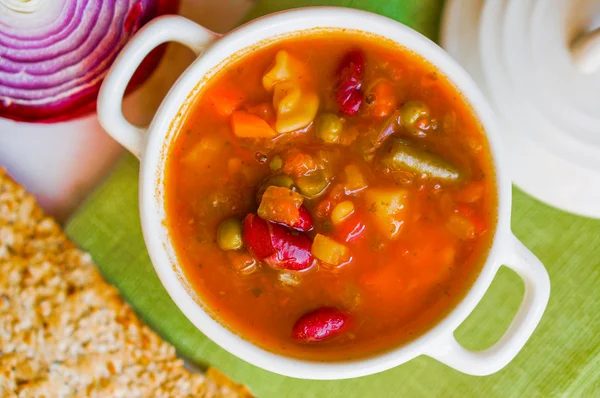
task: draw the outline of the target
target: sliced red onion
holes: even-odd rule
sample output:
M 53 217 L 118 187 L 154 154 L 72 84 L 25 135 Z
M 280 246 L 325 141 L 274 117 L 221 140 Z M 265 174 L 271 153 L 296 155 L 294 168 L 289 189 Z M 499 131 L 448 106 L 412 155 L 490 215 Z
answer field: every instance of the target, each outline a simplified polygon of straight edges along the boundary
M 151 19 L 159 15 L 176 12 L 179 1 L 158 0 L 0 0 L 0 116 L 23 121 L 51 122 L 74 118 L 95 109 L 95 101 L 101 82 L 118 53 L 134 33 Z M 158 51 L 151 54 L 142 64 L 132 81 L 130 90 L 144 81 L 158 64 L 163 51 Z

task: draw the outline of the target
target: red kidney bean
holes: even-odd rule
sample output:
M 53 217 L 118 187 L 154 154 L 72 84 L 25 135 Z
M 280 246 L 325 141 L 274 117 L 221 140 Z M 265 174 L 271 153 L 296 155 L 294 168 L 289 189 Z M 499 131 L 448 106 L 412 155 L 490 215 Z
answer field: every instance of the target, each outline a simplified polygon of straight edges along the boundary
M 312 241 L 308 236 L 302 233 L 291 230 L 281 225 L 266 221 L 254 214 L 248 214 L 244 220 L 243 231 L 243 239 L 247 248 L 256 258 L 274 268 L 298 271 L 306 269 L 313 265 L 314 261 L 311 251 Z
M 336 308 L 328 307 L 323 307 L 304 315 L 294 324 L 292 331 L 292 336 L 296 341 L 307 342 L 317 342 L 339 334 L 349 327 L 350 321 L 350 315 Z
M 313 227 L 313 221 L 311 216 L 308 210 L 303 206 L 301 206 L 299 210 L 300 217 L 299 221 L 291 225 L 290 226 L 295 229 L 302 231 L 310 231 Z
M 250 253 L 260 260 L 273 254 L 276 251 L 271 242 L 271 238 L 269 229 L 268 222 L 254 214 L 248 214 L 244 219 L 242 236 L 245 244 Z
M 344 69 L 350 67 L 360 75 L 363 73 L 365 65 L 365 57 L 363 52 L 358 49 L 354 49 L 345 54 L 340 63 L 338 67 L 337 73 L 342 74 Z
M 311 251 L 312 240 L 307 235 L 290 230 L 278 224 L 270 223 L 271 242 L 275 250 L 273 254 L 263 259 L 263 261 L 272 267 L 278 269 L 283 269 L 297 271 L 306 269 L 313 265 L 314 261 Z
M 345 115 L 350 116 L 354 115 L 358 112 L 363 101 L 363 94 L 361 90 L 362 82 L 362 77 L 365 66 L 365 60 L 364 53 L 359 50 L 352 50 L 344 56 L 340 63 L 337 71 L 338 77 L 338 82 L 334 94 L 335 100 L 339 107 L 340 112 Z

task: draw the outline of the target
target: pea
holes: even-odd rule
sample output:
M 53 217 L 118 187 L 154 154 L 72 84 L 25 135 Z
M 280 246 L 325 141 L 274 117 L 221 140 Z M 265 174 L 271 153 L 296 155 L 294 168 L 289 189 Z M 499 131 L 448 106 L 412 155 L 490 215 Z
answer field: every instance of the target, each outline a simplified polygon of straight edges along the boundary
M 257 192 L 256 197 L 256 203 L 260 204 L 263 195 L 266 190 L 269 186 L 274 186 L 283 187 L 287 188 L 292 189 L 293 185 L 293 180 L 289 176 L 282 174 L 274 175 L 269 177 L 265 180 L 263 182 L 260 186 Z
M 240 220 L 234 218 L 230 218 L 222 222 L 218 229 L 217 234 L 217 243 L 219 247 L 223 250 L 236 250 L 242 247 L 242 225 Z
M 430 111 L 427 105 L 420 101 L 409 101 L 402 106 L 401 113 L 401 121 L 404 127 L 411 133 L 420 133 L 417 126 L 417 121 L 422 118 L 429 120 L 430 118 Z
M 309 198 L 314 198 L 318 196 L 323 193 L 326 189 L 329 183 L 324 173 L 321 169 L 315 172 L 308 175 L 297 178 L 296 185 L 301 194 Z
M 330 113 L 324 113 L 319 116 L 316 121 L 316 136 L 322 141 L 329 144 L 335 144 L 339 143 L 342 133 L 343 128 L 343 124 L 342 119 L 334 114 Z
M 283 166 L 283 161 L 281 157 L 279 156 L 275 156 L 271 161 L 269 164 L 269 166 L 272 171 L 276 171 L 280 170 Z

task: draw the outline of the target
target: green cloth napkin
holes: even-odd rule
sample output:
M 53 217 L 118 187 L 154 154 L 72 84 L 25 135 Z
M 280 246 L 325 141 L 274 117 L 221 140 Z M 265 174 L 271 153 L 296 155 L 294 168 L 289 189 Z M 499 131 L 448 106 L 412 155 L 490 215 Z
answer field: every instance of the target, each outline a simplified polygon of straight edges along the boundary
M 68 223 L 67 232 L 82 248 L 89 251 L 106 279 L 118 287 L 125 298 L 137 311 L 145 321 L 176 347 L 181 355 L 197 363 L 200 367 L 215 366 L 240 382 L 247 384 L 258 397 L 472 397 L 538 397 L 563 396 L 583 397 L 600 396 L 600 321 L 600 221 L 573 216 L 549 207 L 514 189 L 513 231 L 545 263 L 552 281 L 552 291 L 548 308 L 538 328 L 517 358 L 502 371 L 487 377 L 475 377 L 462 374 L 430 358 L 420 357 L 384 373 L 356 379 L 340 381 L 312 381 L 287 378 L 257 368 L 236 358 L 214 344 L 195 328 L 175 306 L 155 275 L 142 239 L 137 205 L 138 161 L 131 156 L 126 156 L 112 173 Z M 519 277 L 507 268 L 502 268 L 489 291 L 475 311 L 457 331 L 456 336 L 468 349 L 483 349 L 497 341 L 515 313 L 523 294 L 523 285 Z M 371 1 L 366 0 L 261 0 L 249 18 L 288 8 L 312 5 L 335 5 L 355 7 L 384 14 L 436 38 L 442 4 L 440 0 Z

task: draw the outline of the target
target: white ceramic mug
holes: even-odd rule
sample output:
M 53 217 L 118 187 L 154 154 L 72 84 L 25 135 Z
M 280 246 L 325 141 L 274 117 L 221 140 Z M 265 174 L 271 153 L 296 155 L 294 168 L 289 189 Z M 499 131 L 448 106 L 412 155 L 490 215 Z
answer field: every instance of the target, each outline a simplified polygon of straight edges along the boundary
M 222 36 L 181 17 L 169 15 L 152 21 L 138 33 L 120 54 L 104 81 L 98 100 L 98 117 L 105 130 L 140 159 L 140 212 L 144 238 L 156 272 L 172 299 L 193 324 L 208 337 L 227 351 L 252 364 L 273 372 L 293 377 L 311 379 L 341 379 L 362 376 L 390 369 L 421 355 L 430 356 L 462 372 L 474 375 L 488 375 L 506 366 L 518 353 L 530 337 L 540 320 L 549 300 L 550 284 L 548 274 L 539 260 L 514 237 L 510 229 L 511 187 L 494 117 L 487 102 L 467 73 L 437 45 L 412 29 L 385 17 L 352 9 L 324 7 L 314 7 L 277 13 L 253 21 Z M 388 38 L 413 51 L 431 62 L 454 83 L 471 105 L 487 134 L 495 167 L 498 191 L 498 222 L 492 246 L 480 274 L 461 302 L 442 320 L 425 333 L 407 344 L 367 358 L 338 362 L 315 362 L 296 359 L 266 351 L 228 330 L 204 311 L 197 296 L 182 275 L 164 219 L 164 168 L 168 149 L 186 115 L 206 81 L 233 57 L 248 52 L 254 45 L 310 29 L 341 29 L 358 30 Z M 196 52 L 198 58 L 182 75 L 166 96 L 149 127 L 140 129 L 126 121 L 121 110 L 122 98 L 129 80 L 144 56 L 163 42 L 178 41 Z M 525 293 L 520 309 L 501 340 L 485 351 L 473 352 L 463 348 L 452 334 L 472 311 L 485 293 L 503 263 L 517 272 L 524 281 Z

